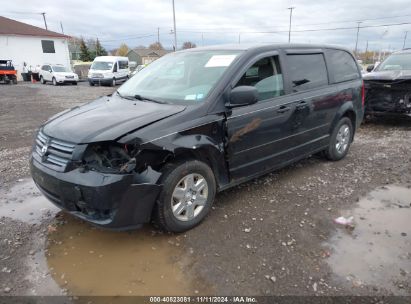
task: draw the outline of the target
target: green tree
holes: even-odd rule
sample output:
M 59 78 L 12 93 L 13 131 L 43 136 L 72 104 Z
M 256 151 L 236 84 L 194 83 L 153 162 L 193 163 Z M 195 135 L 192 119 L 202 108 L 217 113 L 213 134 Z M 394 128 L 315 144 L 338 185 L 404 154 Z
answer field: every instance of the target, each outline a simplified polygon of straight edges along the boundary
M 80 43 L 80 56 L 79 56 L 81 61 L 87 62 L 91 60 L 91 58 L 89 50 L 83 38 L 81 38 Z
M 96 50 L 96 56 L 105 56 L 107 55 L 107 51 L 105 49 L 101 44 L 98 38 L 97 38 L 95 46 Z
M 128 46 L 124 43 L 123 42 L 117 50 L 116 53 L 117 56 L 126 56 L 129 50 Z

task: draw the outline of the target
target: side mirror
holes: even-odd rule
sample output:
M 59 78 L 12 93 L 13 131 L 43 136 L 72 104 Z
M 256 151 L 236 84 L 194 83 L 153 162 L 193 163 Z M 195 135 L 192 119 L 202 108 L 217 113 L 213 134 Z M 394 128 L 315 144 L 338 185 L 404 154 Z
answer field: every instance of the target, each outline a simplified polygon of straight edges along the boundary
M 368 65 L 366 69 L 367 72 L 372 72 L 374 68 L 374 65 Z
M 229 95 L 229 99 L 230 101 L 228 105 L 228 107 L 235 107 L 239 106 L 250 105 L 256 103 L 258 100 L 258 92 L 256 88 L 252 86 L 239 86 L 232 89 Z

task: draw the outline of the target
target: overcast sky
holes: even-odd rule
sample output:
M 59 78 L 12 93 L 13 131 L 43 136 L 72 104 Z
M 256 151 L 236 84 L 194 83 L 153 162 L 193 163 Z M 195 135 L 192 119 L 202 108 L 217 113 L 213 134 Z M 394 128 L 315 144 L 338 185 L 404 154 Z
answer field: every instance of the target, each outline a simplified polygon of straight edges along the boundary
M 339 44 L 354 49 L 355 45 L 357 20 L 366 20 L 360 25 L 368 28 L 360 28 L 358 46 L 359 50 L 365 50 L 367 41 L 371 50 L 388 49 L 394 50 L 402 48 L 405 31 L 410 30 L 407 46 L 411 48 L 411 24 L 379 27 L 367 27 L 403 23 L 411 23 L 411 8 L 409 0 L 391 0 L 387 1 L 377 0 L 342 0 L 338 1 L 328 0 L 305 1 L 301 0 L 249 0 L 245 1 L 233 0 L 208 0 L 204 1 L 184 0 L 175 0 L 178 46 L 185 41 L 192 41 L 199 46 L 226 43 L 244 43 L 288 42 L 289 7 L 294 5 L 293 18 L 293 31 L 338 28 L 348 28 L 350 29 L 292 32 L 291 42 Z M 49 29 L 61 33 L 60 20 L 63 25 L 65 34 L 87 38 L 98 37 L 107 49 L 117 48 L 123 41 L 130 47 L 149 44 L 157 40 L 157 28 L 160 28 L 160 41 L 167 49 L 173 46 L 173 36 L 169 33 L 173 27 L 172 0 L 140 0 L 92 1 L 78 0 L 62 1 L 16 0 L 12 1 L 3 1 L 0 15 L 37 26 L 45 27 L 40 12 L 45 12 Z

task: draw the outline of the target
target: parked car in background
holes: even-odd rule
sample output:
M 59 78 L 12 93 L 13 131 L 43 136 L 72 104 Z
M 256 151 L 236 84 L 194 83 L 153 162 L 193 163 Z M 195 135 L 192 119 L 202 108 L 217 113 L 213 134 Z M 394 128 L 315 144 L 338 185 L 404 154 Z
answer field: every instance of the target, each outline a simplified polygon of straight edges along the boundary
M 127 57 L 111 56 L 100 56 L 95 58 L 92 64 L 88 73 L 88 83 L 92 86 L 96 84 L 103 85 L 109 85 L 114 86 L 122 82 L 126 81 L 129 77 L 129 60 Z
M 145 66 L 146 65 L 137 65 L 137 66 L 133 72 L 132 71 L 131 76 L 133 76 L 137 73 L 141 71 Z
M 13 84 L 17 84 L 17 72 L 15 69 L 11 60 L 1 60 L 0 58 L 0 82 L 4 82 L 6 84 L 12 83 Z
M 56 64 L 44 64 L 41 68 L 39 72 L 39 76 L 41 84 L 45 84 L 50 81 L 54 85 L 66 83 L 70 83 L 76 86 L 79 79 L 77 74 L 67 69 L 64 65 Z
M 140 226 L 153 218 L 164 230 L 179 232 L 192 228 L 201 222 L 211 209 L 216 193 L 285 166 L 315 153 L 322 152 L 329 160 L 338 161 L 347 155 L 355 133 L 363 118 L 363 88 L 360 70 L 352 54 L 346 49 L 322 45 L 277 44 L 251 47 L 239 45 L 189 49 L 169 54 L 153 62 L 130 79 L 113 94 L 54 116 L 40 128 L 30 159 L 32 177 L 43 194 L 56 205 L 87 221 L 108 228 L 130 228 Z
M 366 115 L 402 115 L 411 116 L 411 102 L 410 98 L 411 94 L 411 50 L 402 50 L 392 54 L 375 68 L 373 71 L 364 75 L 365 89 L 366 93 L 365 108 Z

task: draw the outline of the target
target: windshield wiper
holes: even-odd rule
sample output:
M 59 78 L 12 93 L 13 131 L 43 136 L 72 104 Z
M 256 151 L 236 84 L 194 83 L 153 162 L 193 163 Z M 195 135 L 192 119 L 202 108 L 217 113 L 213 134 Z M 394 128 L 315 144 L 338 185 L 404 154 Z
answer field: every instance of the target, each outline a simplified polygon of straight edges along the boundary
M 122 95 L 117 89 L 116 94 L 119 96 L 124 99 L 133 100 L 137 100 L 135 99 L 142 101 L 149 101 L 161 104 L 167 104 L 167 102 L 154 99 L 139 95 L 140 94 L 137 94 L 133 96 L 126 96 Z
M 150 98 L 137 94 L 133 96 L 135 97 L 134 98 L 138 100 L 145 101 L 149 101 L 161 104 L 166 104 L 167 102 L 154 99 Z
M 124 96 L 117 90 L 116 89 L 116 94 L 122 98 L 125 99 L 133 100 L 134 98 L 131 96 Z

